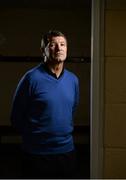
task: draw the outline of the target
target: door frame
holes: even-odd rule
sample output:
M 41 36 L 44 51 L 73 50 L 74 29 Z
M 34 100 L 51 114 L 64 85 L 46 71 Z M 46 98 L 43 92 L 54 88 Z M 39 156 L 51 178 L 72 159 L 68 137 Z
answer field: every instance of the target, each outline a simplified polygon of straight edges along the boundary
M 92 0 L 91 5 L 91 79 L 90 86 L 91 84 L 90 95 L 90 178 L 94 179 L 95 178 L 103 178 L 103 153 L 104 155 L 103 149 L 104 151 L 103 144 L 103 132 L 104 112 L 104 0 Z

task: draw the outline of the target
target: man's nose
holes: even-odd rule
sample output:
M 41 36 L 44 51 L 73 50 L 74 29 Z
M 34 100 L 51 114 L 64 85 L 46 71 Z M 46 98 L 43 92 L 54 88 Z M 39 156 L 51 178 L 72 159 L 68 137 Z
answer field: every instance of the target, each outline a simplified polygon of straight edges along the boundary
M 60 50 L 61 49 L 61 45 L 59 44 L 56 45 L 56 50 Z

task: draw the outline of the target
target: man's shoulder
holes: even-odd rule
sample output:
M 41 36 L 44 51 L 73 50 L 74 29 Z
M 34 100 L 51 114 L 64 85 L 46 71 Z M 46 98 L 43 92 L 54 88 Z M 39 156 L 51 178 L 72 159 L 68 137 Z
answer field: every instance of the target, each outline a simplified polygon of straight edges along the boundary
M 41 67 L 41 64 L 40 64 L 38 65 L 37 65 L 34 67 L 28 70 L 25 74 L 25 76 L 29 77 L 29 78 L 33 77 L 37 75 L 39 75 Z
M 33 81 L 37 79 L 38 79 L 38 78 L 40 75 L 41 64 L 37 65 L 30 69 L 26 71 L 22 78 L 21 77 L 21 81 L 27 81 L 25 82 L 29 81 Z
M 73 72 L 67 69 L 65 69 L 65 72 L 67 75 L 68 76 L 77 80 L 78 80 L 78 76 Z

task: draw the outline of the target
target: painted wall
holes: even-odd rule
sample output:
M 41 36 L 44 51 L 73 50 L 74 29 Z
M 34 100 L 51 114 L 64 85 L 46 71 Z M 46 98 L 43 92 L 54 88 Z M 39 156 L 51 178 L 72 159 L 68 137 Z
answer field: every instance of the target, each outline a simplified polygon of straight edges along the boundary
M 36 57 L 41 56 L 40 51 L 40 42 L 42 34 L 50 29 L 58 29 L 64 32 L 68 38 L 68 44 L 69 48 L 68 55 L 71 56 L 86 56 L 90 57 L 90 32 L 91 30 L 90 9 L 85 7 L 83 8 L 60 8 L 45 8 L 35 7 L 33 6 L 29 8 L 25 7 L 5 7 L 0 9 L 0 56 L 32 56 Z M 33 62 L 0 62 L 0 77 L 1 87 L 0 93 L 0 105 L 1 109 L 0 116 L 0 125 L 10 125 L 10 120 L 9 120 L 12 96 L 16 87 L 17 83 L 22 75 L 29 69 L 39 63 Z M 89 125 L 89 105 L 90 97 L 89 99 L 90 83 L 90 63 L 67 63 L 66 65 L 68 69 L 69 69 L 77 74 L 80 80 L 80 93 L 81 95 L 80 100 L 80 104 L 76 116 L 75 120 L 75 124 L 80 125 Z
M 105 7 L 105 118 L 104 141 L 104 178 L 126 178 L 126 82 L 126 26 L 126 1 L 122 0 L 118 1 L 119 0 L 106 0 Z

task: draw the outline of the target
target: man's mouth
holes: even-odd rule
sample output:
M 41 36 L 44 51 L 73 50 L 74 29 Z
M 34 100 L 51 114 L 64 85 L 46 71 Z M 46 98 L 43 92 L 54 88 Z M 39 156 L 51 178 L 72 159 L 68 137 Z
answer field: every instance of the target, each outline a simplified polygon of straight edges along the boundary
M 56 52 L 56 54 L 61 55 L 63 55 L 63 52 L 59 51 L 61 52 Z

